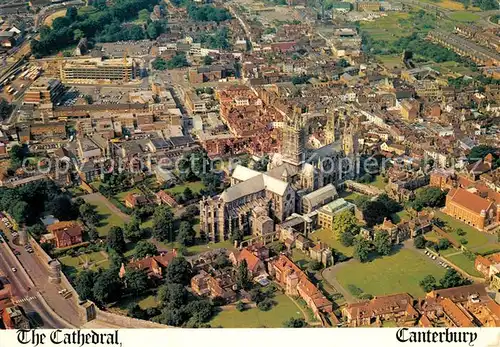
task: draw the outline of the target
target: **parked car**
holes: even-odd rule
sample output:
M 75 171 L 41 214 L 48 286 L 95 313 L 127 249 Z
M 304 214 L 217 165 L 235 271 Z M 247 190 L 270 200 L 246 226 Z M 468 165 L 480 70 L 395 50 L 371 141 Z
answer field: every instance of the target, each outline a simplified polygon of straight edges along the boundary
M 17 268 L 13 267 L 11 268 L 12 272 L 17 272 Z

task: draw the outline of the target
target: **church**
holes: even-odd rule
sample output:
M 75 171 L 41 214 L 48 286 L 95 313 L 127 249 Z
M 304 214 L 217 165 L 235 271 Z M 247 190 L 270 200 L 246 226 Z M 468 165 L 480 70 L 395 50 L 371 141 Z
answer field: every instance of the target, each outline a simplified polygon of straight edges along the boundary
M 357 139 L 353 129 L 344 130 L 343 141 L 335 141 L 335 129 L 327 121 L 327 129 L 334 133 L 326 135 L 331 142 L 320 148 L 312 149 L 305 148 L 308 134 L 308 114 L 303 114 L 299 111 L 294 111 L 291 116 L 285 117 L 282 133 L 282 143 L 280 152 L 272 155 L 266 172 L 260 172 L 238 165 L 231 174 L 231 186 L 218 196 L 212 197 L 204 197 L 200 202 L 200 231 L 206 235 L 210 241 L 217 242 L 229 239 L 234 231 L 238 230 L 247 235 L 261 236 L 274 232 L 274 224 L 283 222 L 294 213 L 300 211 L 300 202 L 302 197 L 329 184 L 339 187 L 345 180 L 355 177 L 356 168 L 352 165 L 355 161 Z M 346 160 L 352 155 L 352 160 Z

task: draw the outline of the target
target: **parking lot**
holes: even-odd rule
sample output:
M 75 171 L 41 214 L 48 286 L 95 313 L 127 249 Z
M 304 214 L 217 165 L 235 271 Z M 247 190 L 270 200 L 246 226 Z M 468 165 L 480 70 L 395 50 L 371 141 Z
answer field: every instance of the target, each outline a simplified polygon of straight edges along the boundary
M 424 253 L 430 258 L 433 260 L 439 265 L 447 269 L 451 268 L 450 267 L 449 265 L 442 261 L 441 261 L 439 256 L 433 254 L 433 253 L 426 250 Z

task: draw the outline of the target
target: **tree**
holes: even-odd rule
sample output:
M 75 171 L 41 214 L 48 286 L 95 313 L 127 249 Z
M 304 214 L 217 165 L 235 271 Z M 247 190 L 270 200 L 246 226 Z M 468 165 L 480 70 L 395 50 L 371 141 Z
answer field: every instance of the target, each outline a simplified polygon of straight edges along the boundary
M 184 53 L 179 53 L 166 62 L 166 66 L 168 69 L 172 69 L 185 67 L 189 66 L 186 56 Z
M 160 241 L 166 241 L 170 242 L 174 241 L 175 237 L 173 230 L 173 224 L 174 216 L 169 207 L 164 205 L 159 205 L 155 210 L 153 217 L 153 222 L 152 233 L 155 238 Z
M 9 153 L 10 158 L 12 166 L 17 167 L 21 165 L 26 154 L 25 148 L 21 146 L 17 145 L 13 145 Z
M 239 242 L 243 241 L 243 233 L 241 230 L 237 229 L 233 229 L 233 230 L 230 236 L 230 239 L 232 243 L 236 242 L 241 243 Z
M 78 209 L 74 206 L 70 197 L 66 195 L 62 194 L 57 196 L 47 204 L 47 211 L 55 217 L 60 220 L 64 221 L 73 220 L 77 218 L 78 213 Z
M 94 283 L 96 279 L 96 273 L 92 271 L 88 270 L 82 270 L 77 276 L 75 280 L 75 288 L 81 300 L 94 300 L 94 296 L 93 291 Z
M 365 239 L 361 237 L 358 237 L 354 242 L 354 250 L 353 254 L 354 258 L 360 261 L 360 262 L 364 262 L 368 260 L 371 246 L 369 242 Z
M 159 57 L 154 60 L 153 60 L 151 64 L 153 68 L 153 69 L 162 71 L 167 69 L 167 61 L 162 58 Z
M 136 270 L 132 269 L 127 271 L 125 274 L 125 282 L 127 289 L 133 293 L 137 296 L 145 292 L 148 288 L 148 278 L 146 272 L 142 270 Z
M 140 240 L 136 245 L 134 249 L 135 255 L 139 260 L 148 256 L 153 256 L 157 255 L 158 251 L 156 245 L 150 242 L 145 240 Z
M 9 117 L 10 114 L 12 110 L 12 105 L 8 103 L 5 99 L 1 98 L 0 99 L 0 119 L 3 120 L 4 120 Z
M 72 22 L 76 20 L 77 18 L 78 12 L 76 8 L 72 6 L 67 8 L 65 17 L 66 17 Z
M 415 192 L 415 197 L 411 204 L 414 209 L 418 211 L 422 210 L 422 208 L 427 207 L 438 207 L 443 205 L 445 199 L 446 193 L 435 187 L 424 187 L 418 188 Z
M 322 267 L 322 263 L 318 262 L 320 261 L 313 260 L 312 261 L 308 263 L 308 269 L 311 271 L 317 271 L 321 269 Z
M 75 29 L 73 33 L 73 36 L 75 41 L 79 41 L 83 38 L 85 37 L 85 33 L 81 30 L 79 29 Z
M 162 286 L 158 289 L 157 296 L 157 301 L 163 306 L 167 306 L 176 308 L 180 308 L 184 306 L 187 302 L 188 294 L 185 288 L 182 284 L 176 283 L 169 283 Z
M 348 210 L 344 210 L 334 216 L 332 226 L 333 231 L 339 241 L 344 233 L 349 233 L 353 235 L 358 234 L 359 228 L 357 224 L 357 220 L 355 216 L 352 211 Z
M 139 220 L 137 218 L 133 218 L 130 223 L 126 224 L 124 227 L 124 234 L 125 238 L 133 242 L 136 242 L 141 239 L 145 236 L 145 230 L 141 229 Z
M 381 255 L 389 255 L 391 251 L 392 247 L 392 243 L 388 234 L 387 231 L 381 230 L 375 233 L 373 244 L 375 248 L 376 251 Z
M 108 233 L 107 240 L 107 245 L 109 249 L 113 249 L 115 251 L 120 254 L 124 253 L 126 249 L 126 245 L 123 233 L 123 229 L 122 228 L 117 226 L 112 226 L 114 227 L 111 227 Z
M 187 315 L 191 317 L 189 320 L 194 327 L 201 323 L 209 321 L 213 314 L 213 307 L 208 300 L 198 300 L 196 301 L 192 301 L 187 304 L 184 309 Z
M 12 216 L 19 224 L 23 224 L 27 222 L 30 218 L 31 214 L 30 213 L 30 208 L 29 204 L 24 201 L 17 201 L 10 210 Z
M 150 19 L 150 15 L 148 10 L 147 9 L 143 9 L 138 12 L 138 17 L 139 21 L 146 22 Z
M 426 293 L 428 293 L 432 291 L 433 290 L 437 289 L 437 283 L 435 277 L 431 275 L 428 275 L 424 277 L 424 278 L 419 284 Z
M 363 294 L 363 290 L 355 285 L 349 284 L 347 287 L 348 291 L 354 296 L 358 298 Z
M 427 246 L 425 245 L 426 241 L 425 238 L 421 235 L 420 235 L 414 238 L 414 246 L 418 249 L 423 249 Z
M 457 234 L 457 235 L 462 236 L 466 235 L 467 234 L 463 229 L 459 228 L 456 230 Z
M 364 202 L 361 208 L 363 215 L 364 220 L 365 220 L 368 227 L 371 227 L 375 225 L 383 222 L 385 217 L 388 217 L 390 214 L 385 205 L 381 202 L 376 200 L 374 201 L 369 200 Z
M 243 302 L 239 301 L 237 302 L 235 308 L 236 306 L 237 311 L 242 312 L 246 309 L 246 305 Z
M 183 220 L 180 224 L 179 231 L 176 240 L 181 244 L 187 247 L 194 245 L 196 233 L 190 223 Z
M 211 65 L 213 62 L 213 58 L 211 56 L 207 55 L 205 56 L 204 56 L 203 60 L 203 64 L 206 65 Z
M 461 276 L 456 270 L 452 269 L 448 269 L 445 274 L 443 278 L 440 281 L 440 287 L 444 289 L 449 288 L 467 285 L 473 283 L 468 279 L 466 279 Z
M 193 199 L 194 197 L 192 190 L 188 187 L 186 187 L 183 192 L 183 197 L 185 201 L 189 201 Z
M 238 267 L 236 275 L 236 283 L 238 287 L 247 290 L 249 289 L 251 285 L 251 281 L 247 263 L 245 259 L 241 261 Z
M 182 257 L 176 257 L 169 263 L 166 269 L 166 282 L 177 283 L 181 284 L 186 285 L 188 284 L 190 280 L 192 275 L 192 271 L 191 266 L 187 260 Z
M 450 241 L 448 239 L 442 238 L 438 240 L 438 246 L 439 250 L 444 250 L 448 249 L 451 245 Z
M 290 318 L 290 319 L 284 322 L 283 325 L 286 328 L 302 328 L 307 326 L 307 324 L 303 318 Z
M 271 299 L 267 298 L 265 298 L 265 299 L 258 303 L 257 306 L 261 311 L 268 311 L 273 307 L 274 303 Z
M 110 269 L 101 273 L 96 280 L 93 287 L 93 295 L 96 301 L 101 304 L 105 304 L 113 302 L 117 300 L 121 297 L 122 283 L 119 278 L 117 274 L 114 270 Z
M 345 232 L 340 235 L 340 241 L 343 246 L 348 247 L 352 246 L 354 241 L 354 235 L 350 232 Z

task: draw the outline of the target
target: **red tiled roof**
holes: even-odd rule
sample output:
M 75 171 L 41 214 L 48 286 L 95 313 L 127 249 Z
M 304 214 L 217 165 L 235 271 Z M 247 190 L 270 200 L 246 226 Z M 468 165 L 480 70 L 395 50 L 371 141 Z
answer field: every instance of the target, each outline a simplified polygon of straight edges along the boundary
M 248 268 L 250 271 L 254 271 L 254 270 L 256 266 L 260 261 L 260 259 L 248 250 L 245 248 L 239 253 L 238 258 L 238 262 L 242 262 L 244 260 L 246 261 Z
M 479 214 L 483 211 L 487 211 L 493 203 L 477 195 L 466 190 L 461 188 L 456 189 L 451 189 L 448 194 L 449 199 L 455 203 L 475 213 Z

